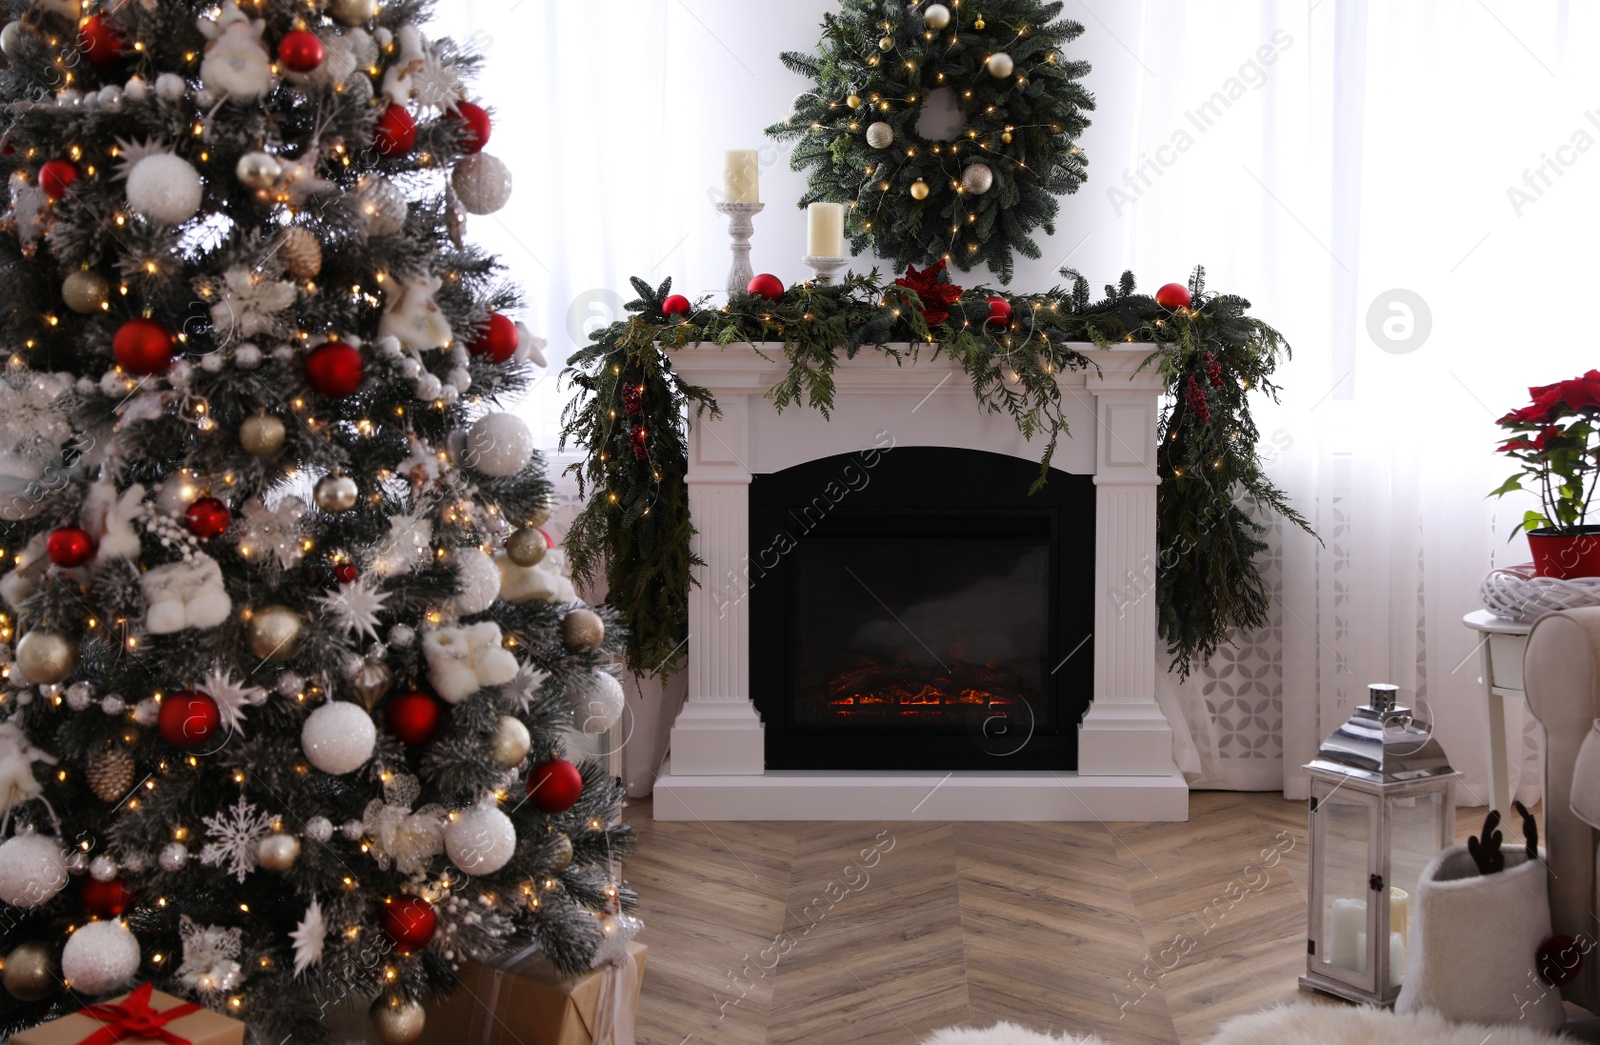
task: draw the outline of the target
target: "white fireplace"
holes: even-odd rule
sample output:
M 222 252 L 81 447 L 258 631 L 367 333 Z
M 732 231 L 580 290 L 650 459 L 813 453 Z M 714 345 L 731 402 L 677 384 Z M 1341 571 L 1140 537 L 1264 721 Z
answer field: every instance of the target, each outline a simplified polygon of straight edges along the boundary
M 1024 440 L 1010 416 L 985 410 L 959 365 L 922 347 L 920 360 L 900 363 L 870 350 L 839 364 L 831 419 L 803 404 L 778 412 L 764 394 L 787 373 L 781 345 L 686 348 L 673 354 L 673 366 L 685 381 L 711 390 L 722 416 L 691 417 L 687 483 L 700 566 L 690 596 L 686 702 L 672 729 L 670 755 L 654 788 L 654 816 L 667 820 L 908 820 L 1167 821 L 1187 819 L 1187 787 L 1173 760 L 1171 728 L 1156 703 L 1157 639 L 1153 583 L 1156 559 L 1157 427 L 1163 382 L 1155 368 L 1134 372 L 1151 349 L 1145 344 L 1107 350 L 1077 345 L 1099 368 L 1061 374 L 1063 411 L 1071 430 L 1058 445 L 1052 467 L 1093 478 L 1095 554 L 1093 574 L 1093 701 L 1080 722 L 1077 770 L 767 770 L 763 721 L 752 698 L 750 601 L 741 595 L 750 575 L 750 488 L 753 477 L 838 455 L 909 446 L 966 448 L 1037 461 L 1045 440 Z

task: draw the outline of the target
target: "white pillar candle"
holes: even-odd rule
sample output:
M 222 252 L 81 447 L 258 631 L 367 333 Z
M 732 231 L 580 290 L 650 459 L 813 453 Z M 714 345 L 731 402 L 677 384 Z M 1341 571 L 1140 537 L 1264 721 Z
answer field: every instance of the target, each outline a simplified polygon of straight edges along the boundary
M 1399 932 L 1389 932 L 1389 973 L 1390 985 L 1399 985 L 1402 981 L 1404 969 L 1405 953 L 1405 948 L 1402 936 Z
M 1391 929 L 1399 933 L 1404 941 L 1409 929 L 1409 895 L 1407 891 L 1398 887 L 1391 887 L 1390 894 L 1391 902 L 1390 923 Z
M 814 257 L 844 257 L 844 204 L 829 202 L 814 202 L 808 205 L 808 228 L 807 255 Z
M 1367 963 L 1368 934 L 1363 931 L 1358 934 L 1357 941 L 1357 959 L 1354 971 L 1364 975 Z
M 1334 966 L 1352 971 L 1360 972 L 1364 970 L 1366 914 L 1365 900 L 1351 899 L 1335 899 L 1325 925 L 1327 950 L 1325 959 Z
M 725 203 L 759 203 L 759 158 L 756 150 L 728 150 L 725 154 Z

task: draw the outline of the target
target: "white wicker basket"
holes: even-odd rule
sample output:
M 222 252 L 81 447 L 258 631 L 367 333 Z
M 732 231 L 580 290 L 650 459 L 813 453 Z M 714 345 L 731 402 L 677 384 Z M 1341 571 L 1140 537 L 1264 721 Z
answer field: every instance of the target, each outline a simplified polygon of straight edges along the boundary
M 1485 609 L 1497 616 L 1517 621 L 1531 621 L 1545 613 L 1558 610 L 1600 605 L 1600 577 L 1585 577 L 1564 579 L 1536 576 L 1532 564 L 1491 571 L 1480 584 L 1479 597 Z

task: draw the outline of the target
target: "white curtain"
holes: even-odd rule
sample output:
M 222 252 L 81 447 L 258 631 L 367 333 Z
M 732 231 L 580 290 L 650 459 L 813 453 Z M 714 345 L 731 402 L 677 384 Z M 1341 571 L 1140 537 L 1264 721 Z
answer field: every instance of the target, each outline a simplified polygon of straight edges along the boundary
M 1207 264 L 1210 289 L 1240 293 L 1295 346 L 1281 373 L 1282 404 L 1257 407 L 1274 478 L 1315 526 L 1322 543 L 1271 519 L 1266 573 L 1277 598 L 1272 626 L 1239 640 L 1186 682 L 1164 679 L 1162 701 L 1182 726 L 1177 755 L 1196 786 L 1306 790 L 1298 768 L 1376 681 L 1394 682 L 1432 720 L 1453 764 L 1467 774 L 1461 801 L 1482 805 L 1486 795 L 1485 715 L 1473 635 L 1460 623 L 1487 568 L 1526 560 L 1525 544 L 1505 538 L 1527 503 L 1484 499 L 1512 469 L 1494 455 L 1495 417 L 1522 402 L 1527 385 L 1569 377 L 1598 363 L 1587 339 L 1595 264 L 1586 248 L 1600 208 L 1599 8 L 1549 0 L 1067 1 L 1065 13 L 1087 26 L 1073 53 L 1090 61 L 1098 108 L 1084 142 L 1091 179 L 1064 207 L 1042 261 L 1019 265 L 1014 288 L 1051 286 L 1066 263 L 1102 284 L 1130 267 L 1147 290 Z M 831 0 L 753 6 L 741 0 L 455 1 L 439 6 L 445 29 L 484 41 L 489 64 L 479 92 L 500 111 L 490 150 L 510 162 L 519 182 L 513 204 L 494 219 L 473 219 L 473 235 L 501 252 L 529 293 L 531 325 L 549 334 L 554 365 L 592 324 L 615 316 L 635 274 L 697 294 L 721 288 L 728 258 L 723 220 L 710 208 L 725 147 L 764 148 L 754 265 L 793 278 L 801 273 L 803 180 L 761 133 L 806 85 L 777 62 L 779 50 L 812 48 Z M 650 718 L 630 742 L 630 786 L 646 788 L 672 716 L 646 698 Z M 526 407 L 536 429 L 553 445 L 561 397 L 547 379 Z M 1532 758 L 1512 754 L 1519 795 L 1537 797 Z M 1509 734 L 1534 745 L 1515 706 Z

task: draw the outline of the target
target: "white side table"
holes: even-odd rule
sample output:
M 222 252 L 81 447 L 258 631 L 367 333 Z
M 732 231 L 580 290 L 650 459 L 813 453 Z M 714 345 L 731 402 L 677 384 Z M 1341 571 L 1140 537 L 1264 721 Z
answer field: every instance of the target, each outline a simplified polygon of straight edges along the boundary
M 1484 609 L 1464 615 L 1462 623 L 1480 634 L 1480 663 L 1487 710 L 1491 808 L 1507 814 L 1512 806 L 1508 778 L 1508 754 L 1504 712 L 1504 698 L 1524 699 L 1523 682 L 1523 656 L 1532 622 L 1519 622 L 1495 616 Z

